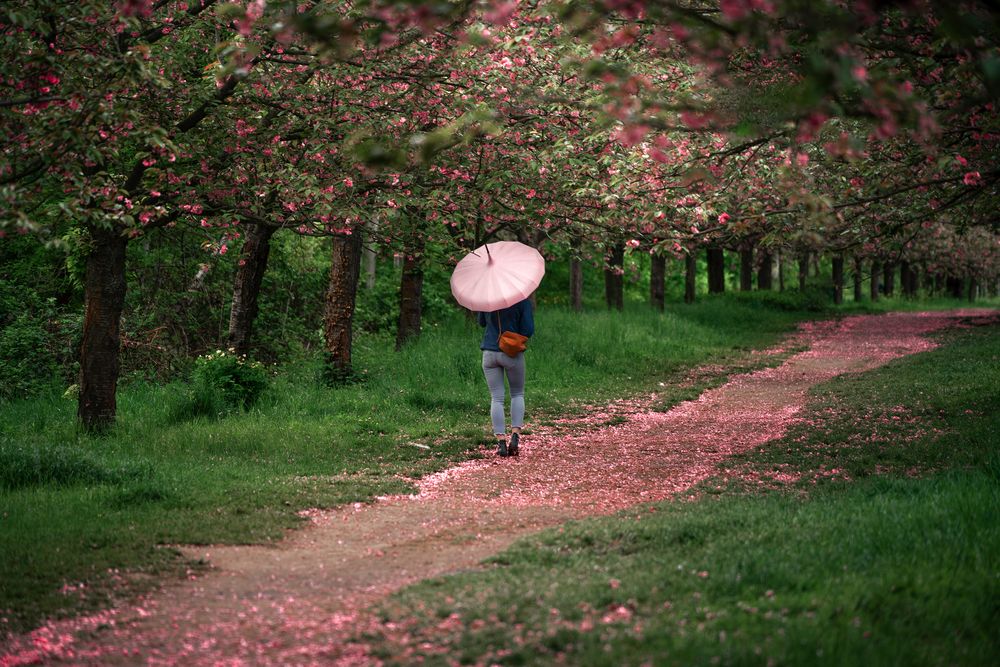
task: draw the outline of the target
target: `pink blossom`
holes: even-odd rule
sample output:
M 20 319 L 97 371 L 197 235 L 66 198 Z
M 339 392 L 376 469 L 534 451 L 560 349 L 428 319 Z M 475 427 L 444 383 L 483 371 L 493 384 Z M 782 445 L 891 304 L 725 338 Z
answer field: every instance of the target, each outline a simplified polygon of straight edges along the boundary
M 744 18 L 750 14 L 751 9 L 747 0 L 721 0 L 720 4 L 720 8 L 725 18 L 731 21 L 737 21 Z
M 972 171 L 965 174 L 963 178 L 963 183 L 968 186 L 975 186 L 981 184 L 981 176 L 980 172 L 976 171 Z
M 726 224 L 731 218 L 731 217 L 728 213 L 724 212 L 718 216 L 718 222 L 721 224 Z
M 824 124 L 829 116 L 820 112 L 813 112 L 800 122 L 798 127 L 797 140 L 801 143 L 812 141 L 815 137 L 818 131 Z
M 638 248 L 640 245 L 640 241 L 636 239 L 631 239 L 626 242 L 626 246 L 633 249 Z
M 669 161 L 669 156 L 658 148 L 653 148 L 648 151 L 648 156 L 656 162 L 661 163 L 665 163 Z
M 349 177 L 345 177 L 343 181 L 345 187 L 349 188 L 353 188 L 354 184 L 353 180 Z
M 149 17 L 152 11 L 151 4 L 151 0 L 119 0 L 117 6 L 118 12 L 121 16 L 126 17 L 136 16 L 143 17 Z
M 507 2 L 498 5 L 494 5 L 492 9 L 484 14 L 483 19 L 487 22 L 500 27 L 507 25 L 511 20 L 512 16 L 516 13 L 517 7 L 517 2 Z
M 622 145 L 628 147 L 633 146 L 641 142 L 649 130 L 648 125 L 629 125 L 617 131 L 614 136 L 615 140 Z
M 706 115 L 697 113 L 690 111 L 682 111 L 680 114 L 681 120 L 688 129 L 702 129 L 708 125 L 708 119 Z
M 956 162 L 963 167 L 968 165 L 968 161 L 961 155 L 956 155 L 955 158 Z

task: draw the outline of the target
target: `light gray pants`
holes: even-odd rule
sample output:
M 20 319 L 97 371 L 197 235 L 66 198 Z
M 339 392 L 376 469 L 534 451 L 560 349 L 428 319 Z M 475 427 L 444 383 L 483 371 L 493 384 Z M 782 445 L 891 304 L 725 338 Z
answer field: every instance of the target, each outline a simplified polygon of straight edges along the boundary
M 502 352 L 483 350 L 482 366 L 491 396 L 491 417 L 494 435 L 505 435 L 505 374 L 509 385 L 511 400 L 510 412 L 512 429 L 523 427 L 525 409 L 524 398 L 525 376 L 525 361 L 523 352 L 512 358 Z

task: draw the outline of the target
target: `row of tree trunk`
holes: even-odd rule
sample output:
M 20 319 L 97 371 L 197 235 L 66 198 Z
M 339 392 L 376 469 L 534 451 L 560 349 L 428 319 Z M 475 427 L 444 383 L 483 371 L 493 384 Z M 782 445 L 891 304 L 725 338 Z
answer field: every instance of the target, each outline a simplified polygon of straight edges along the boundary
M 919 271 L 909 262 L 889 263 L 873 260 L 869 266 L 869 300 L 878 301 L 881 296 L 894 296 L 897 272 L 902 296 L 915 298 L 920 287 Z M 776 272 L 780 290 L 784 291 L 784 273 L 777 264 L 781 260 L 771 252 L 761 251 L 755 259 L 754 247 L 750 246 L 739 249 L 740 264 L 739 291 L 752 291 L 755 271 L 758 290 L 773 290 Z M 608 254 L 604 275 L 606 304 L 609 309 L 623 310 L 624 245 L 617 245 Z M 926 274 L 924 287 L 927 294 L 946 293 L 955 298 L 974 300 L 979 290 L 975 280 Z M 705 249 L 709 293 L 723 293 L 725 289 L 725 253 L 723 247 L 711 246 Z M 661 255 L 652 255 L 650 272 L 650 304 L 661 312 L 665 307 L 666 258 Z M 843 304 L 845 286 L 845 256 L 840 252 L 832 257 L 832 291 L 834 304 Z M 580 260 L 573 258 L 570 268 L 570 303 L 574 310 L 582 311 L 582 269 Z M 684 264 L 685 278 L 684 302 L 692 303 L 696 297 L 697 259 L 695 253 L 687 253 Z M 810 270 L 819 273 L 819 257 L 813 253 L 803 251 L 798 260 L 799 289 L 805 289 Z M 864 261 L 854 256 L 851 268 L 854 300 L 860 302 L 864 297 Z
M 113 425 L 116 419 L 116 401 L 121 335 L 120 323 L 125 301 L 127 237 L 120 230 L 94 227 L 91 232 L 91 252 L 88 258 L 85 283 L 85 313 L 80 358 L 78 421 L 89 432 L 101 432 Z M 357 290 L 363 253 L 363 235 L 361 229 L 333 235 L 331 242 L 331 263 L 324 307 L 325 362 L 324 376 L 330 383 L 342 383 L 354 378 L 351 353 Z M 271 239 L 278 228 L 263 224 L 246 224 L 244 241 L 234 281 L 227 344 L 237 355 L 247 355 L 251 350 L 253 326 L 259 310 L 259 296 L 270 253 Z M 408 250 L 403 265 L 399 295 L 399 316 L 396 345 L 397 349 L 421 333 L 424 242 L 418 238 Z
M 127 238 L 122 230 L 93 227 L 85 281 L 85 316 L 80 358 L 81 367 L 78 418 L 84 429 L 100 432 L 114 423 L 116 416 L 116 393 L 119 370 L 120 324 L 126 293 L 125 265 Z M 335 384 L 354 378 L 351 353 L 356 296 L 364 248 L 361 229 L 334 235 L 331 242 L 331 264 L 324 311 L 325 377 Z M 270 242 L 277 228 L 262 224 L 248 225 L 235 278 L 227 344 L 239 355 L 250 353 L 253 325 L 258 313 L 258 298 L 270 252 Z M 421 333 L 424 245 L 418 236 L 405 251 L 399 293 L 399 316 L 396 342 L 397 350 Z M 919 273 L 905 261 L 898 266 L 874 261 L 870 264 L 870 299 L 874 301 L 882 294 L 893 295 L 898 267 L 903 295 L 914 296 L 918 290 Z M 753 247 L 740 250 L 740 290 L 752 290 L 752 277 L 756 267 L 758 290 L 772 290 L 775 259 L 769 252 L 760 252 L 755 267 Z M 608 308 L 622 310 L 624 301 L 624 243 L 611 248 L 605 272 L 605 294 Z M 954 296 L 974 299 L 979 287 L 972 279 L 928 275 L 925 284 L 931 293 L 945 291 Z M 666 258 L 654 254 L 651 267 L 650 304 L 661 311 L 665 306 Z M 709 292 L 720 293 L 725 290 L 725 256 L 722 247 L 707 248 Z M 575 252 L 570 261 L 570 304 L 576 310 L 582 310 L 583 276 L 581 261 Z M 696 257 L 690 252 L 685 259 L 685 303 L 695 301 Z M 844 278 L 844 255 L 833 257 L 833 291 L 836 304 L 843 300 Z M 811 261 L 817 267 L 818 258 L 805 253 L 799 258 L 799 285 L 804 288 Z M 853 261 L 854 298 L 861 301 L 863 276 L 861 259 Z M 784 289 L 783 272 L 778 271 L 780 289 Z

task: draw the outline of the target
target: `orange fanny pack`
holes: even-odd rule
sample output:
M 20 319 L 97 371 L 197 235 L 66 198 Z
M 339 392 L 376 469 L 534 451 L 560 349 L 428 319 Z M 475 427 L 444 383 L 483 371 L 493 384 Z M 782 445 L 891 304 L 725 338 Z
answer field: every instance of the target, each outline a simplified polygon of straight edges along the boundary
M 503 353 L 511 357 L 515 357 L 526 350 L 528 337 L 518 333 L 510 331 L 503 331 L 499 311 L 497 311 L 499 335 L 498 340 L 498 346 Z

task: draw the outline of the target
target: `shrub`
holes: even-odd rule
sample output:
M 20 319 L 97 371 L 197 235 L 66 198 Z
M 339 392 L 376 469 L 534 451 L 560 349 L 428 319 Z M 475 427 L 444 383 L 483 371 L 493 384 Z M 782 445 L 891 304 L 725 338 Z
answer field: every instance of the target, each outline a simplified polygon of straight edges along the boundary
M 746 292 L 734 292 L 727 294 L 726 298 L 734 299 L 741 302 L 755 304 L 774 310 L 793 312 L 799 311 L 822 312 L 832 306 L 832 294 L 829 290 L 819 286 L 807 286 L 805 290 L 792 289 L 783 292 L 769 290 Z
M 53 297 L 46 297 L 31 289 L 0 277 L 0 400 L 13 400 L 25 398 L 48 391 L 68 380 L 75 374 L 79 332 L 81 319 L 78 314 L 72 314 L 57 305 Z
M 262 363 L 235 354 L 233 350 L 226 351 L 219 350 L 196 358 L 192 374 L 193 390 L 191 413 L 206 415 L 220 415 L 236 410 L 247 409 L 255 403 L 268 385 L 268 371 Z
M 57 365 L 55 356 L 50 348 L 50 336 L 43 323 L 27 315 L 19 315 L 8 325 L 0 327 L 0 399 L 16 399 L 38 394 L 57 385 Z

